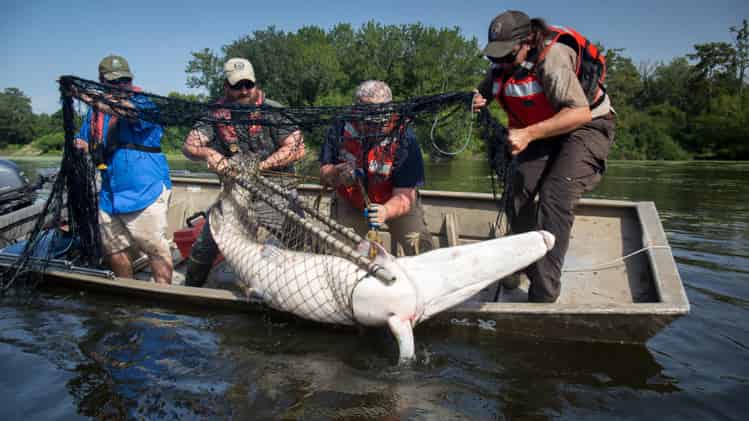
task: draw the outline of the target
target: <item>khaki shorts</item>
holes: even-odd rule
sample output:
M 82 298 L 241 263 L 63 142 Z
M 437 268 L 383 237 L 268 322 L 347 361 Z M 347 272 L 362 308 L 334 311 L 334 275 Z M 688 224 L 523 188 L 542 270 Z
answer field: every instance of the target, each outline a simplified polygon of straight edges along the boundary
M 139 249 L 150 257 L 161 257 L 171 262 L 171 254 L 169 241 L 167 237 L 167 213 L 171 190 L 164 188 L 161 194 L 156 201 L 143 210 L 123 214 L 111 215 L 99 210 L 99 220 L 103 246 L 106 255 L 110 255 L 127 249 L 134 246 Z

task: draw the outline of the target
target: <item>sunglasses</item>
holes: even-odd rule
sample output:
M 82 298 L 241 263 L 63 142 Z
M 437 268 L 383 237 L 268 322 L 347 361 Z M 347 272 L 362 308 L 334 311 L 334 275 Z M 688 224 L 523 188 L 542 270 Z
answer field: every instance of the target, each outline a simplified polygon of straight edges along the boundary
M 120 78 L 108 81 L 109 84 L 114 85 L 121 85 L 128 84 L 132 82 L 132 79 L 127 77 L 124 77 Z
M 229 84 L 230 89 L 235 90 L 240 90 L 244 88 L 245 89 L 250 90 L 254 88 L 255 84 L 255 83 L 249 80 L 241 80 L 239 81 L 233 85 Z
M 496 57 L 487 56 L 487 57 L 492 63 L 499 64 L 510 64 L 514 62 L 516 58 L 517 54 L 517 52 L 512 52 L 504 56 L 498 58 Z

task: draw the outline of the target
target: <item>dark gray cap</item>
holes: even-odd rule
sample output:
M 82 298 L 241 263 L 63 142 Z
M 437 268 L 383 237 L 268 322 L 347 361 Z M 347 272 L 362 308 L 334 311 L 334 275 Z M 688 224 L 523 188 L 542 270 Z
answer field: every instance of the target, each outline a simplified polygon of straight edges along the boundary
M 530 33 L 530 18 L 525 13 L 518 11 L 506 11 L 493 19 L 489 27 L 488 34 L 488 43 L 482 52 L 486 56 L 500 58 L 510 53 L 515 45 L 526 38 Z

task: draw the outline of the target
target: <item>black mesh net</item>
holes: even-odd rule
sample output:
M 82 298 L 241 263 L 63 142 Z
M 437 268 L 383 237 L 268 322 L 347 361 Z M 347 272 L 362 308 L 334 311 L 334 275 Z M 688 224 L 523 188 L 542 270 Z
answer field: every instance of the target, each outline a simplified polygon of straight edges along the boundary
M 316 160 L 305 155 L 303 138 L 321 135 L 330 128 L 345 128 L 334 131 L 338 143 L 345 141 L 346 127 L 356 127 L 356 136 L 364 145 L 392 141 L 405 142 L 409 129 L 416 124 L 434 125 L 438 114 L 440 125 L 449 125 L 471 113 L 470 105 L 473 93 L 457 92 L 411 98 L 406 101 L 331 107 L 278 107 L 258 100 L 250 104 L 226 103 L 203 104 L 126 89 L 69 76 L 60 79 L 65 126 L 65 143 L 60 170 L 45 207 L 20 257 L 3 274 L 2 288 L 6 289 L 29 273 L 43 273 L 46 267 L 57 262 L 48 244 L 60 238 L 74 237 L 74 251 L 65 256 L 67 266 L 95 269 L 104 267 L 101 235 L 99 230 L 97 172 L 111 158 L 113 141 L 90 140 L 87 151 L 76 147 L 74 120 L 74 99 L 92 105 L 94 110 L 114 116 L 113 122 L 142 120 L 163 126 L 186 128 L 193 155 L 201 155 L 222 181 L 222 193 L 210 212 L 211 233 L 238 278 L 272 305 L 311 319 L 344 323 L 352 321 L 350 314 L 335 316 L 325 308 L 348 307 L 353 286 L 367 273 L 390 283 L 395 275 L 375 263 L 373 248 L 362 237 L 318 211 L 314 198 L 302 198 L 296 188 L 301 182 L 310 180 L 299 175 L 299 166 Z M 503 152 L 494 147 L 490 151 L 495 172 L 501 181 L 505 179 L 509 162 Z M 495 122 L 487 113 L 482 118 L 493 142 L 503 137 Z

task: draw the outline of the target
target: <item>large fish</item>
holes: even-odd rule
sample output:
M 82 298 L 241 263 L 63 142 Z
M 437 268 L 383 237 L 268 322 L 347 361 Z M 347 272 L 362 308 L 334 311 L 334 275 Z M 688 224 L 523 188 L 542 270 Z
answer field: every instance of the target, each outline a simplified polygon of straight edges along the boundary
M 271 307 L 314 321 L 350 325 L 389 326 L 398 344 L 400 361 L 412 360 L 415 350 L 412 328 L 417 324 L 440 312 L 463 302 L 496 280 L 520 270 L 542 257 L 555 244 L 553 235 L 544 231 L 536 231 L 460 246 L 438 249 L 418 256 L 394 258 L 378 245 L 375 262 L 395 276 L 397 280 L 389 285 L 376 278 L 347 259 L 335 256 L 294 251 L 283 247 L 270 235 L 264 235 L 249 210 L 249 192 L 235 183 L 225 182 L 219 200 L 210 212 L 210 227 L 218 247 L 235 274 Z

